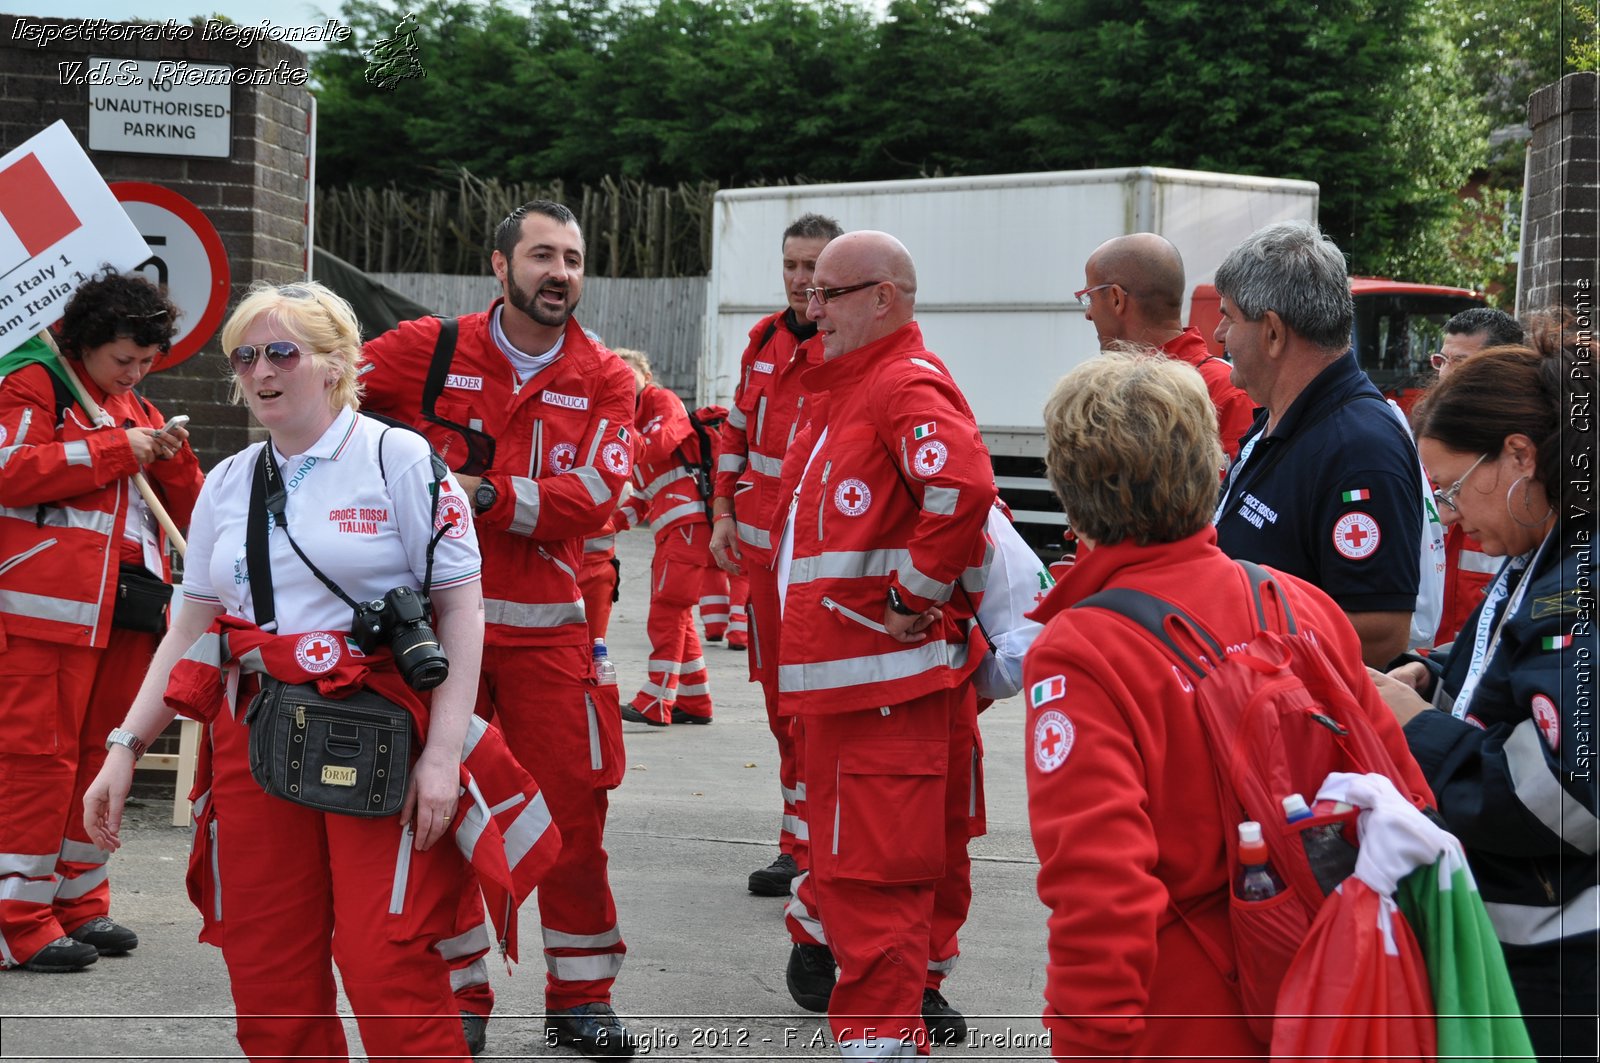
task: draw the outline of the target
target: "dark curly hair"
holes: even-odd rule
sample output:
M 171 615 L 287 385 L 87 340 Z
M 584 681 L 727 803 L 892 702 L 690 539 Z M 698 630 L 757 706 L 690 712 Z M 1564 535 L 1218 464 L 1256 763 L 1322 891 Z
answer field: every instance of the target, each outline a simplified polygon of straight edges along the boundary
M 63 352 L 79 359 L 85 352 L 122 338 L 129 338 L 142 347 L 157 346 L 163 354 L 170 350 L 179 311 L 162 290 L 137 274 L 121 274 L 108 266 L 79 287 L 67 303 L 59 329 L 59 339 Z

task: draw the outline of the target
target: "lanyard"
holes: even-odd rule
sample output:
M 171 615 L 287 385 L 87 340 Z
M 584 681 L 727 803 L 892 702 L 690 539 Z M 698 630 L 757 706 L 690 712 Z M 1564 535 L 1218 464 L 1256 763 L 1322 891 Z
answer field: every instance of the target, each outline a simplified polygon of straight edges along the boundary
M 1451 707 L 1452 715 L 1459 719 L 1466 716 L 1475 692 L 1498 645 L 1506 622 L 1518 610 L 1532 581 L 1532 574 L 1539 560 L 1555 534 L 1553 529 L 1534 552 L 1510 559 L 1502 568 L 1486 593 L 1474 634 L 1472 653 L 1465 680 Z M 1498 622 L 1492 622 L 1495 608 L 1506 596 L 1511 574 L 1517 570 L 1524 573 L 1515 591 L 1507 602 Z
M 1213 517 L 1213 525 L 1219 523 L 1229 503 L 1230 496 L 1242 473 L 1243 469 L 1255 446 L 1266 433 L 1263 427 L 1263 431 L 1251 437 L 1243 446 L 1236 461 L 1230 469 L 1217 507 Z

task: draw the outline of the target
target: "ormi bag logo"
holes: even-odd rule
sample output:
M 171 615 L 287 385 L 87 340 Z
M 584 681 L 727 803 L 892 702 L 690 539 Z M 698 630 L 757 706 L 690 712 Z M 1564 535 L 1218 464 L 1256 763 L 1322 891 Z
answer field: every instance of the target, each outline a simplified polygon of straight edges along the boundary
M 353 767 L 329 765 L 324 765 L 321 770 L 321 782 L 325 785 L 348 787 L 354 787 L 357 783 L 357 769 Z

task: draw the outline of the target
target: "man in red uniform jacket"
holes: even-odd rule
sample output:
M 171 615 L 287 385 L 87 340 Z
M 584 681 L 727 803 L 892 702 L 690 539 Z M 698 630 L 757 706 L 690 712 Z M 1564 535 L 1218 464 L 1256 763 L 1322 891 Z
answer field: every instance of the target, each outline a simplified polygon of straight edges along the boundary
M 841 235 L 819 255 L 807 312 L 821 333 L 826 362 L 804 373 L 804 384 L 822 399 L 785 462 L 772 538 L 782 614 L 776 662 L 781 711 L 803 716 L 804 780 L 812 837 L 810 877 L 839 973 L 829 1006 L 831 1032 L 846 1058 L 914 1058 L 930 1044 L 965 1039 L 966 1023 L 938 992 L 956 954 L 956 934 L 971 901 L 967 839 L 980 831 L 981 801 L 976 792 L 976 698 L 969 678 L 984 649 L 976 626 L 967 622 L 981 596 L 990 554 L 981 529 L 996 495 L 990 461 L 969 407 L 944 365 L 926 349 L 913 318 L 917 276 L 910 255 L 892 235 L 871 231 Z
M 409 322 L 367 344 L 362 377 L 367 408 L 407 420 L 428 435 L 472 497 L 484 563 L 486 630 L 483 668 L 484 688 L 515 756 L 538 781 L 564 842 L 560 860 L 537 893 L 546 962 L 546 1036 L 595 1057 L 631 1057 L 635 1043 L 610 1006 L 611 987 L 625 953 L 608 879 L 603 837 L 608 791 L 622 781 L 623 753 L 616 687 L 596 684 L 580 584 L 583 540 L 606 525 L 632 467 L 632 374 L 614 354 L 589 339 L 572 315 L 583 292 L 584 244 L 575 216 L 561 204 L 535 200 L 514 211 L 497 228 L 492 264 L 504 294 L 487 311 L 447 323 L 431 317 Z M 480 1048 L 492 999 L 483 958 L 489 944 L 480 900 L 464 897 L 457 935 L 445 944 L 469 1042 Z M 446 376 L 431 411 L 424 409 L 424 386 L 447 324 L 458 329 Z
M 1244 391 L 1231 383 L 1231 364 L 1211 354 L 1198 328 L 1181 326 L 1186 284 L 1184 266 L 1176 246 L 1155 233 L 1137 233 L 1105 241 L 1091 255 L 1085 266 L 1086 288 L 1077 293 L 1102 347 L 1119 340 L 1156 347 L 1171 358 L 1194 366 L 1204 379 L 1218 417 L 1220 441 L 1230 462 L 1237 455 L 1241 439 L 1253 423 L 1255 404 Z
M 788 307 L 756 322 L 742 357 L 733 406 L 721 429 L 721 448 L 714 483 L 712 554 L 724 571 L 748 577 L 748 613 L 754 644 L 749 657 L 750 677 L 761 684 L 770 728 L 778 745 L 782 808 L 778 859 L 749 875 L 748 890 L 762 896 L 789 896 L 791 881 L 809 866 L 793 717 L 779 715 L 775 665 L 777 638 L 777 587 L 768 530 L 779 504 L 778 489 L 784 458 L 806 407 L 806 393 L 800 379 L 805 370 L 822 362 L 822 348 L 815 323 L 806 318 L 807 287 L 811 285 L 818 255 L 843 230 L 833 218 L 805 213 L 784 231 L 782 241 L 782 276 Z M 814 930 L 797 933 L 797 944 L 818 948 L 821 936 Z M 832 959 L 826 961 L 825 981 L 832 981 Z

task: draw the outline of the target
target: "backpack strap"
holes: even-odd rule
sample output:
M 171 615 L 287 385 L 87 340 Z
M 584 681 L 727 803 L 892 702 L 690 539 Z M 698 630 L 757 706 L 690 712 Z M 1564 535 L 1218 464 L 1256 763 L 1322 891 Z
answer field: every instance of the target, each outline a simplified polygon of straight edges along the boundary
M 1213 655 L 1213 667 L 1222 660 L 1224 653 L 1222 646 L 1204 627 L 1178 607 L 1156 596 L 1129 588 L 1108 588 L 1077 602 L 1074 608 L 1095 607 L 1119 614 L 1142 628 L 1153 638 L 1162 644 L 1195 679 L 1203 679 L 1209 670 L 1174 639 L 1168 620 L 1175 620 L 1177 625 L 1188 629 Z
M 459 333 L 459 318 L 441 318 L 441 326 L 423 389 L 421 411 L 425 416 L 433 417 L 436 402 L 443 389 L 451 367 Z
M 1282 634 L 1298 634 L 1298 627 L 1287 598 L 1269 571 L 1248 560 L 1234 559 L 1243 570 L 1250 585 L 1258 629 L 1262 631 L 1274 630 L 1273 626 L 1268 623 L 1262 589 L 1269 591 L 1280 609 L 1284 623 Z

